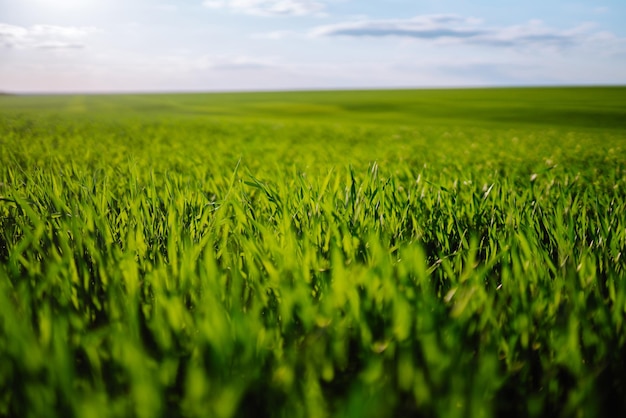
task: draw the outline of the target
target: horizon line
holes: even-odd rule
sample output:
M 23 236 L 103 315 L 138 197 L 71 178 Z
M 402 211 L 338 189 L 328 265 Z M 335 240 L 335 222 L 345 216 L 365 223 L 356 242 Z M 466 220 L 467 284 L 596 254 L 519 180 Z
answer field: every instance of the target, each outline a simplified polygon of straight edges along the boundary
M 382 87 L 334 87 L 312 88 L 305 87 L 299 88 L 271 89 L 200 89 L 194 90 L 190 89 L 136 90 L 121 90 L 65 91 L 46 92 L 42 91 L 20 91 L 0 90 L 0 96 L 72 96 L 133 95 L 204 94 L 244 94 L 267 93 L 301 93 L 324 92 L 356 92 L 379 91 L 421 91 L 444 90 L 487 90 L 510 89 L 560 89 L 593 88 L 626 88 L 626 84 L 602 83 L 576 84 L 513 84 L 491 85 L 448 85 L 426 86 Z

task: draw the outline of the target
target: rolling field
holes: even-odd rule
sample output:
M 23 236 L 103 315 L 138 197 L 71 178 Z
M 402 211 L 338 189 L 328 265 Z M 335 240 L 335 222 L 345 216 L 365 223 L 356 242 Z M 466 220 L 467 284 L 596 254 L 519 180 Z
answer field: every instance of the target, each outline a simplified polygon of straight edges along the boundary
M 588 417 L 626 414 L 626 185 L 626 87 L 568 88 L 71 96 L 0 96 L 0 416 L 31 417 L 428 417 L 557 416 Z

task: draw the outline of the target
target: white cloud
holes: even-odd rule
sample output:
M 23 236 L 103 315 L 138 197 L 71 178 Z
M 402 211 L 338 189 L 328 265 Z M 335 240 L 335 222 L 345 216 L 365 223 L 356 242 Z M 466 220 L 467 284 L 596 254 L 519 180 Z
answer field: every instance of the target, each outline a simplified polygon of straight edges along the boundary
M 73 49 L 86 47 L 82 40 L 90 34 L 97 31 L 94 27 L 57 26 L 51 25 L 36 25 L 28 27 L 0 23 L 0 47 L 8 48 L 29 49 Z
M 254 39 L 275 40 L 280 40 L 289 38 L 292 39 L 297 38 L 301 36 L 301 34 L 297 32 L 288 30 L 277 30 L 279 31 L 274 31 L 262 33 L 253 34 L 251 37 Z
M 121 65 L 129 68 L 133 68 L 139 72 L 149 72 L 153 74 L 167 74 L 169 78 L 174 75 L 186 75 L 194 73 L 204 73 L 216 71 L 235 71 L 256 70 L 258 71 L 275 67 L 274 59 L 270 57 L 246 55 L 244 54 L 212 54 L 198 55 L 190 53 L 180 53 L 178 54 L 150 56 L 152 55 L 134 54 L 134 56 L 124 55 Z
M 302 16 L 316 14 L 322 12 L 326 6 L 322 3 L 314 0 L 206 0 L 202 3 L 206 7 L 216 9 L 227 9 L 239 13 L 263 16 Z
M 567 30 L 560 30 L 548 27 L 540 21 L 531 21 L 525 24 L 503 27 L 493 27 L 485 25 L 481 20 L 454 15 L 423 15 L 408 19 L 370 20 L 359 20 L 318 27 L 311 31 L 310 35 L 314 37 L 327 36 L 333 37 L 338 36 L 358 38 L 363 37 L 396 37 L 416 39 L 443 43 L 470 44 L 505 47 L 523 47 L 527 46 L 556 47 L 565 47 L 579 44 L 593 35 L 590 31 L 591 25 L 583 25 Z
M 200 69 L 206 68 L 212 70 L 260 70 L 270 68 L 274 66 L 271 59 L 259 58 L 240 55 L 238 56 L 226 55 L 220 56 L 212 56 L 203 58 L 197 67 Z
M 177 12 L 178 10 L 178 6 L 174 4 L 158 4 L 160 5 L 156 5 L 155 8 L 160 11 L 167 12 Z

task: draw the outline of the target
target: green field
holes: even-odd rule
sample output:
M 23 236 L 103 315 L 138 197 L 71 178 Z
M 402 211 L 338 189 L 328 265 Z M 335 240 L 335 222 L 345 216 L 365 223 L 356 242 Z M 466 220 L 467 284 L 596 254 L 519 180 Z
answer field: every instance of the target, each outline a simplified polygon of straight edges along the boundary
M 364 417 L 619 416 L 626 413 L 626 172 L 626 87 L 557 88 L 68 96 L 0 96 L 0 417 Z

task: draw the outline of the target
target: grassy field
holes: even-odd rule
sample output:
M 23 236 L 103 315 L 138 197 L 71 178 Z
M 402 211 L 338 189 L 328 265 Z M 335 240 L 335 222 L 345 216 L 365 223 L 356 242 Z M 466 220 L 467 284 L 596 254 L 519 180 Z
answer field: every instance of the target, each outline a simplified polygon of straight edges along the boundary
M 0 417 L 365 417 L 618 416 L 626 411 L 626 127 L 626 88 L 507 89 L 80 96 L 0 96 Z

